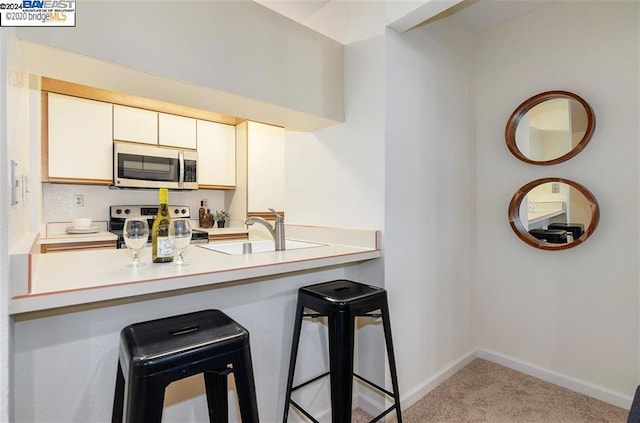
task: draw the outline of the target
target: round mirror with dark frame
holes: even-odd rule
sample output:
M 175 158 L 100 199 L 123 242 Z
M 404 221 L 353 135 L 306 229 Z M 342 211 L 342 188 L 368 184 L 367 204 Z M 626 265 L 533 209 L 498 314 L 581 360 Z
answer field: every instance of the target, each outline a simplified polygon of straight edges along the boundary
M 572 248 L 588 239 L 597 227 L 599 220 L 599 206 L 593 194 L 583 186 L 570 180 L 559 178 L 544 178 L 530 182 L 519 189 L 513 197 L 510 203 L 508 212 L 510 225 L 518 237 L 531 246 L 546 250 L 558 250 Z
M 511 153 L 519 159 L 530 164 L 545 165 L 555 164 L 568 160 L 582 151 L 589 141 L 595 129 L 595 115 L 591 107 L 583 98 L 573 93 L 565 91 L 547 91 L 531 97 L 518 106 L 508 120 L 505 131 L 506 144 Z

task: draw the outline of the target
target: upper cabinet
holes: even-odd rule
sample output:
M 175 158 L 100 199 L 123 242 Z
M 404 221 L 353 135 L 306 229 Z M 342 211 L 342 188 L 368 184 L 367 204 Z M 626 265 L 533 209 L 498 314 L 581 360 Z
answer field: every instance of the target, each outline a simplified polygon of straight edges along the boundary
M 42 181 L 112 185 L 112 139 L 112 104 L 53 93 L 45 93 L 42 100 L 43 118 L 47 122 L 43 126 L 42 160 L 43 158 Z
M 285 128 L 249 121 L 243 121 L 236 126 L 236 189 L 225 194 L 225 205 L 228 212 L 235 218 L 245 218 L 249 216 L 258 216 L 271 220 L 275 218 L 273 213 L 268 209 L 273 209 L 283 215 L 285 211 L 284 180 L 285 146 Z M 252 231 L 258 231 L 260 225 L 254 225 Z
M 161 146 L 191 149 L 195 150 L 197 145 L 196 134 L 196 119 L 138 108 L 115 104 L 113 118 L 113 140 L 134 142 Z
M 113 105 L 113 140 L 136 142 L 148 144 L 157 145 L 158 141 L 158 113 L 154 111 L 119 105 Z
M 137 143 L 187 150 L 197 151 L 199 156 L 198 175 L 200 189 L 236 189 L 236 118 L 193 108 L 48 78 L 41 77 L 42 118 L 42 182 L 113 185 L 113 141 Z
M 280 212 L 284 212 L 284 179 L 285 145 L 285 128 L 254 122 L 248 122 L 246 135 L 247 139 L 247 214 L 256 214 L 269 213 L 270 207 Z
M 197 125 L 198 176 L 199 189 L 233 189 L 236 185 L 236 133 L 235 126 L 206 121 L 198 120 Z
M 196 119 L 163 113 L 158 113 L 159 139 L 159 146 L 165 146 L 183 148 L 196 150 L 197 146 L 196 131 Z

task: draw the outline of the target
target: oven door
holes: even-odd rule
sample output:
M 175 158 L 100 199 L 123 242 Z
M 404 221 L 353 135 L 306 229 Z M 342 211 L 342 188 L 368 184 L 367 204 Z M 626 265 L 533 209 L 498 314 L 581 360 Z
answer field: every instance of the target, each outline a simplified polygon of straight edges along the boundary
M 145 145 L 122 143 L 114 143 L 114 186 L 119 187 L 154 188 L 187 189 L 197 189 L 197 181 L 195 175 L 195 171 L 197 159 L 197 153 Z

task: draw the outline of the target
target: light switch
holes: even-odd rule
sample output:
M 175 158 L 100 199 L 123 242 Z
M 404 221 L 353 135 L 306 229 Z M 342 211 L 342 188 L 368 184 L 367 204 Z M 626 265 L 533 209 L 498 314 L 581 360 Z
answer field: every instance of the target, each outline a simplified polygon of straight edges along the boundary
M 18 189 L 20 185 L 19 179 L 17 177 L 17 162 L 14 160 L 10 160 L 10 165 L 9 167 L 11 188 L 10 203 L 12 205 L 18 204 Z

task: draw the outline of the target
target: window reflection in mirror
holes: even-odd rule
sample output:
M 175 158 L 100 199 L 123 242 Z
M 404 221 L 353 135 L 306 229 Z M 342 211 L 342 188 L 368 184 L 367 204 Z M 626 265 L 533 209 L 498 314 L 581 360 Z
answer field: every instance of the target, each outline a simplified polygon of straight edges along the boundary
M 556 178 L 546 178 L 529 183 L 521 188 L 513 197 L 509 210 L 509 216 L 512 229 L 525 242 L 535 247 L 545 249 L 561 249 L 573 247 L 587 239 L 596 228 L 599 218 L 599 209 L 594 196 L 584 187 L 572 181 Z
M 537 95 L 525 101 L 514 111 L 507 124 L 505 135 L 508 148 L 516 157 L 526 162 L 534 164 L 555 164 L 571 158 L 583 149 L 590 139 L 595 127 L 595 117 L 591 108 L 583 99 L 574 94 L 561 91 L 552 91 Z

